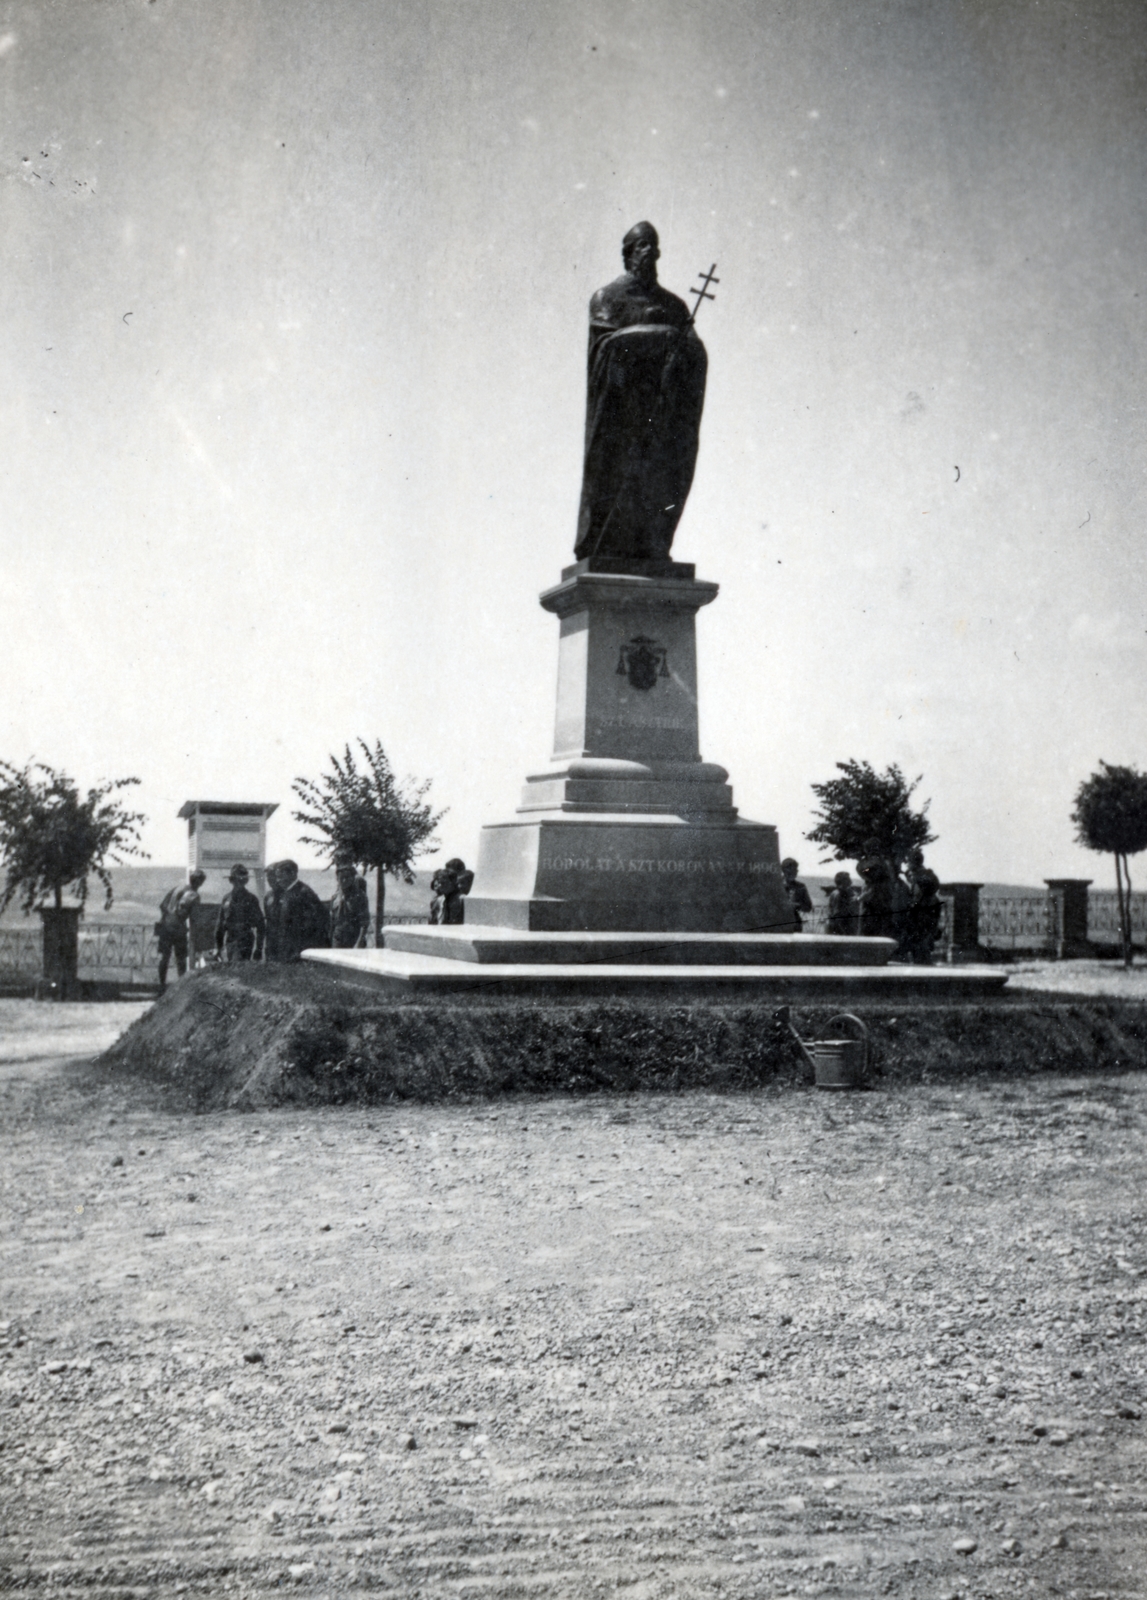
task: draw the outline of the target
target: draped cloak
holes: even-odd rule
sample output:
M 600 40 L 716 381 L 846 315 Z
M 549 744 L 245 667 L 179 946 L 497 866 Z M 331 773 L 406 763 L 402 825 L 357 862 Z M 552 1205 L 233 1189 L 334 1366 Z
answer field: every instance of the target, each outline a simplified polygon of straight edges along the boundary
M 696 461 L 707 368 L 706 350 L 690 324 L 686 303 L 656 283 L 646 284 L 626 271 L 591 299 L 584 470 L 575 555 L 579 560 L 595 556 L 636 560 L 666 560 L 691 485 Z

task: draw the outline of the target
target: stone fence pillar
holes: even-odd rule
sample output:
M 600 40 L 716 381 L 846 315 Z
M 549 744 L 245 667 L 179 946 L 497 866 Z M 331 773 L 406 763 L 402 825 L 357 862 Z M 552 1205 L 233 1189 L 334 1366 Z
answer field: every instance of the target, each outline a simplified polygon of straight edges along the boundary
M 1055 946 L 1057 958 L 1085 957 L 1091 953 L 1088 935 L 1088 889 L 1093 880 L 1061 879 L 1044 880 L 1054 907 Z
M 952 901 L 951 940 L 949 959 L 969 958 L 973 959 L 980 953 L 979 940 L 979 894 L 983 884 L 970 882 L 954 882 L 940 885 L 940 894 Z
M 80 998 L 80 987 L 78 977 L 78 925 L 82 910 L 77 906 L 38 908 L 43 924 L 43 978 L 54 992 L 54 999 L 71 1000 Z

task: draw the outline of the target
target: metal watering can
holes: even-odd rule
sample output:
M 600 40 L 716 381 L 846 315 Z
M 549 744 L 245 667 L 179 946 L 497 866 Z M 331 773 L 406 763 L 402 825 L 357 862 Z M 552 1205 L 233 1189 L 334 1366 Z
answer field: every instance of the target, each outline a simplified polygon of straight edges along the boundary
M 788 1030 L 813 1074 L 816 1087 L 826 1089 L 862 1088 L 868 1080 L 870 1057 L 869 1033 L 865 1024 L 852 1014 L 839 1014 L 830 1019 L 828 1027 L 831 1031 L 844 1023 L 856 1031 L 852 1037 L 831 1037 L 804 1042 L 790 1021 L 790 1008 L 786 1006 L 775 1012 L 775 1019 Z

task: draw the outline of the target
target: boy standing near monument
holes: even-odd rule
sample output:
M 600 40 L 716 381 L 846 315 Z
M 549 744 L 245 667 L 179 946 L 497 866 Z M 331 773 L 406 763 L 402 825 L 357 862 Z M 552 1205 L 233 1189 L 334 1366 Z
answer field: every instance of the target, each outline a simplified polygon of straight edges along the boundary
M 850 873 L 842 870 L 834 874 L 834 886 L 828 898 L 828 917 L 826 927 L 828 933 L 838 935 L 856 935 L 859 918 L 859 906 Z
M 187 886 L 177 886 L 171 889 L 160 904 L 160 918 L 155 924 L 159 953 L 158 975 L 160 993 L 165 991 L 171 954 L 175 955 L 178 976 L 183 977 L 187 971 L 188 951 L 188 927 L 193 910 L 199 903 L 199 889 L 205 880 L 206 874 L 197 868 L 190 874 Z
M 803 927 L 803 915 L 810 914 L 814 911 L 807 887 L 798 879 L 799 863 L 793 858 L 787 858 L 780 863 L 784 889 L 788 898 L 796 924 L 796 932 L 801 932 Z
M 270 962 L 279 961 L 279 941 L 283 892 L 278 876 L 279 862 L 268 864 L 265 870 L 265 875 L 268 888 L 264 897 L 265 931 L 264 960 Z
M 336 867 L 337 891 L 330 904 L 330 924 L 331 944 L 333 948 L 358 948 L 366 945 L 371 923 L 368 889 L 365 880 L 358 875 L 353 863 L 342 863 Z

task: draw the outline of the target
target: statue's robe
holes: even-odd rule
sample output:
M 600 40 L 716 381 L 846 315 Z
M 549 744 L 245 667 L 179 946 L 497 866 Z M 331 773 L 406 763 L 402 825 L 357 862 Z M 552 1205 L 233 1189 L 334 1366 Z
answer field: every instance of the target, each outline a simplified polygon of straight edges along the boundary
M 591 299 L 584 471 L 575 556 L 579 559 L 596 556 L 640 560 L 667 558 L 694 474 L 707 368 L 706 353 L 690 322 L 686 303 L 656 283 L 647 286 L 627 272 L 599 291 Z

